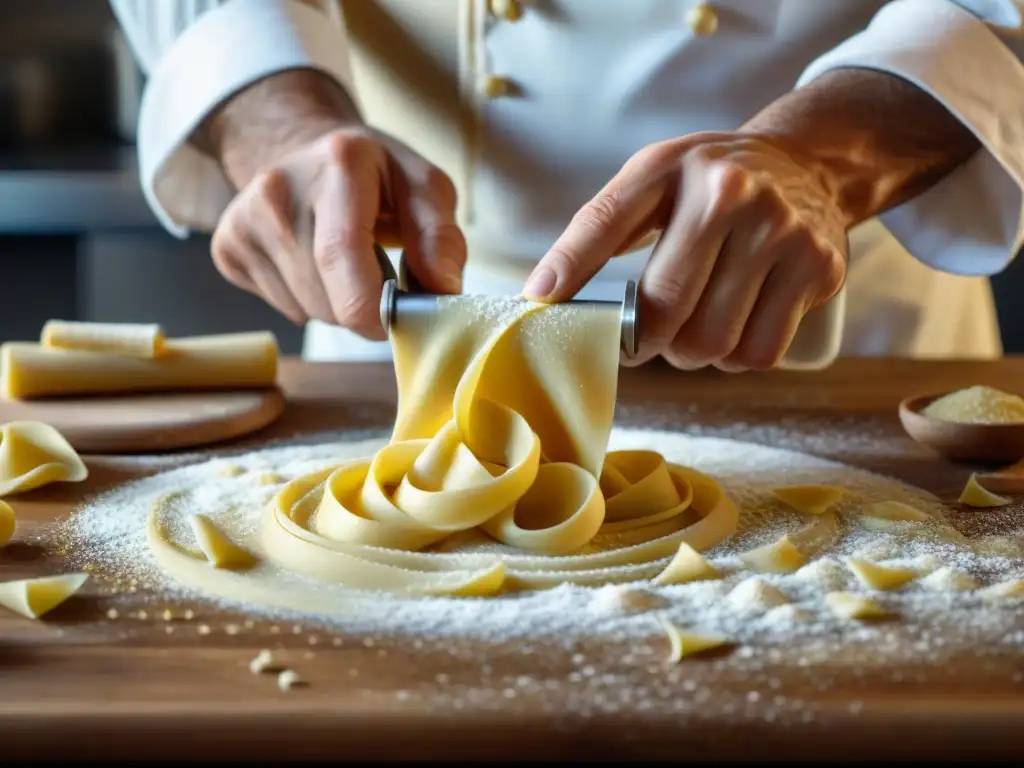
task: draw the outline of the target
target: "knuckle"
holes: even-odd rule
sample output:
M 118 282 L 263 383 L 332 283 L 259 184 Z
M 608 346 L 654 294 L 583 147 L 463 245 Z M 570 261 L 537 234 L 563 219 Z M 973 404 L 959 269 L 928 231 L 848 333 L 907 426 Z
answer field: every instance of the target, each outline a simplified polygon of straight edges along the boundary
M 373 139 L 358 133 L 339 131 L 329 135 L 325 140 L 325 149 L 330 160 L 343 168 L 350 168 L 365 160 L 370 155 L 379 151 L 379 147 Z
M 451 178 L 443 171 L 436 167 L 432 166 L 426 171 L 425 184 L 440 205 L 448 209 L 454 210 L 457 204 L 457 190 Z
M 659 270 L 657 274 L 651 273 L 646 280 L 641 280 L 641 290 L 644 298 L 658 316 L 666 316 L 681 313 L 688 314 L 690 309 L 697 299 L 697 294 L 692 282 L 686 274 L 667 270 Z
M 742 345 L 729 360 L 751 370 L 769 370 L 776 367 L 782 358 L 784 351 L 776 344 Z
M 700 323 L 696 330 L 683 329 L 672 344 L 673 351 L 694 361 L 707 364 L 727 357 L 735 349 L 735 342 L 731 329 L 725 326 L 718 326 L 710 329 L 707 323 Z
M 577 214 L 577 222 L 595 230 L 605 230 L 611 228 L 615 223 L 617 218 L 618 202 L 616 194 L 609 191 L 601 194 L 589 201 Z
M 353 290 L 346 293 L 333 307 L 336 322 L 345 327 L 358 333 L 371 330 L 379 322 L 378 315 L 378 303 L 370 299 L 367 292 Z

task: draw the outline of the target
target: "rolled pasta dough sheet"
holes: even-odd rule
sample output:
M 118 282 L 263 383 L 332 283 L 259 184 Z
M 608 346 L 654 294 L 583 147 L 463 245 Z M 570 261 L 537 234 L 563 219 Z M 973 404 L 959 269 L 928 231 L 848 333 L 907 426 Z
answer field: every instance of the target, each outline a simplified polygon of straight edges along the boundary
M 701 552 L 732 534 L 739 518 L 736 507 L 713 479 L 689 468 L 667 463 L 655 451 L 606 452 L 614 414 L 619 358 L 620 309 L 601 305 L 541 305 L 518 301 L 441 300 L 434 316 L 403 319 L 391 328 L 400 401 L 390 442 L 374 455 L 328 468 L 287 483 L 269 504 L 248 546 L 264 561 L 284 570 L 343 586 L 413 595 L 487 596 L 510 590 L 546 588 L 565 582 L 589 585 L 658 577 L 684 545 Z M 207 568 L 170 539 L 175 504 L 170 500 L 153 508 L 148 527 L 150 545 L 162 565 L 183 583 L 230 597 L 280 605 L 290 600 L 280 581 Z M 457 533 L 492 539 L 496 548 L 449 552 L 435 546 Z M 300 604 L 332 612 L 337 604 L 310 593 L 293 596 Z M 603 534 L 619 536 L 617 545 L 597 546 Z

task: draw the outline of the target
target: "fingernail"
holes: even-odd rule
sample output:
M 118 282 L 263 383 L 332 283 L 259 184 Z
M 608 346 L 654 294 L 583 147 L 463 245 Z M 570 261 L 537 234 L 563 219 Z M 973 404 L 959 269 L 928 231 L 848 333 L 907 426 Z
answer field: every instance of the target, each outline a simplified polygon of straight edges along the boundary
M 556 275 L 553 270 L 548 267 L 542 267 L 535 271 L 528 280 L 524 289 L 523 294 L 527 299 L 538 300 L 543 300 L 555 290 L 557 280 Z

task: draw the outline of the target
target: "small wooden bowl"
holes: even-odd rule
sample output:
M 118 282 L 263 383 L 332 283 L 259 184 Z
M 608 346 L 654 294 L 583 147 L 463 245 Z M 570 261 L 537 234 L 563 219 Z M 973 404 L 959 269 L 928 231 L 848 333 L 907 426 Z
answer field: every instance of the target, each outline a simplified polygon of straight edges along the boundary
M 1024 457 L 1024 424 L 964 424 L 937 419 L 923 415 L 920 411 L 932 402 L 948 393 L 937 393 L 906 398 L 899 405 L 900 420 L 906 432 L 916 441 L 930 448 L 950 460 L 969 463 L 1004 464 L 1016 462 Z

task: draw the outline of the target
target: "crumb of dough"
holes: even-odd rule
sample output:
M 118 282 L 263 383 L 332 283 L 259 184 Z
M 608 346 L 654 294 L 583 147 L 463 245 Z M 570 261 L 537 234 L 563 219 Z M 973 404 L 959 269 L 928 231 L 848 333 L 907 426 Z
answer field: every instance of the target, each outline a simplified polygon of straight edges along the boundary
M 958 500 L 961 504 L 977 508 L 986 508 L 1002 506 L 1010 503 L 1010 499 L 998 495 L 983 487 L 979 482 L 976 474 L 972 472 Z
M 589 607 L 593 610 L 610 614 L 619 614 L 623 615 L 643 612 L 663 607 L 667 604 L 667 600 L 660 595 L 640 589 L 613 584 L 602 587 L 596 591 Z
M 275 658 L 271 650 L 267 649 L 263 649 L 249 662 L 250 671 L 255 675 L 280 671 L 281 667 L 279 663 Z
M 781 502 L 804 514 L 817 515 L 823 514 L 841 500 L 845 492 L 843 488 L 835 486 L 802 485 L 778 487 L 772 490 L 772 494 Z
M 937 399 L 921 410 L 922 414 L 932 418 L 953 422 L 969 424 L 1000 424 L 1024 422 L 1024 400 L 1020 397 L 987 386 L 977 385 L 953 392 Z
M 763 573 L 784 574 L 794 572 L 807 563 L 806 559 L 800 551 L 790 540 L 788 536 L 784 536 L 776 541 L 743 553 L 739 557 L 746 567 L 753 571 Z
M 219 468 L 216 472 L 217 476 L 222 477 L 233 477 L 242 475 L 246 472 L 245 468 L 238 465 L 230 464 Z
M 287 478 L 276 472 L 268 472 L 261 475 L 259 479 L 260 485 L 277 485 L 286 482 Z
M 670 646 L 669 661 L 675 663 L 687 657 L 731 644 L 729 639 L 722 635 L 698 633 L 682 630 L 666 619 L 659 617 L 659 621 L 669 640 Z
M 995 584 L 980 590 L 978 594 L 984 599 L 989 600 L 1007 598 L 1020 598 L 1024 597 L 1024 579 L 1014 579 Z
M 721 574 L 705 559 L 703 555 L 686 542 L 681 542 L 672 560 L 654 580 L 655 585 L 668 585 L 683 584 L 698 581 L 719 579 Z
M 286 669 L 279 672 L 277 679 L 278 688 L 282 691 L 288 691 L 297 687 L 303 687 L 307 685 L 294 670 Z
M 921 585 L 937 591 L 948 592 L 966 592 L 979 588 L 979 583 L 968 574 L 956 570 L 947 566 L 936 570 L 919 582 Z
M 914 569 L 880 565 L 861 560 L 851 558 L 846 561 L 849 568 L 866 587 L 876 590 L 889 590 L 898 589 L 919 575 Z
M 866 596 L 848 592 L 838 591 L 828 593 L 825 597 L 825 602 L 836 616 L 843 619 L 859 619 L 864 620 L 888 618 L 892 615 L 883 606 Z
M 738 584 L 730 593 L 728 599 L 730 603 L 742 610 L 765 610 L 786 604 L 790 602 L 786 594 L 777 587 L 758 577 L 749 577 Z
M 935 520 L 932 516 L 902 502 L 894 501 L 883 501 L 865 505 L 861 508 L 861 512 L 864 517 L 892 522 L 925 522 Z

